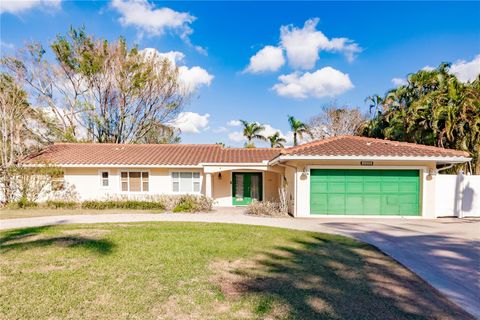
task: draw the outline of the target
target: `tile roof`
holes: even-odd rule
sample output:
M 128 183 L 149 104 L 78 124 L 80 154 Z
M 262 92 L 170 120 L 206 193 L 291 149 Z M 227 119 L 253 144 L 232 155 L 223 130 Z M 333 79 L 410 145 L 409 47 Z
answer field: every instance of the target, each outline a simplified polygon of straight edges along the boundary
M 263 161 L 267 161 L 275 157 L 280 153 L 281 149 L 261 148 L 223 148 L 222 146 L 213 144 L 118 144 L 96 143 L 57 143 L 46 148 L 39 153 L 33 155 L 26 159 L 23 163 L 48 162 L 57 164 L 74 165 L 180 165 L 198 165 L 201 163 L 260 163 Z
M 442 148 L 411 143 L 393 141 L 355 136 L 350 136 L 346 135 L 319 140 L 314 141 L 294 147 L 284 149 L 281 153 L 285 155 L 306 156 L 381 156 L 390 157 L 394 156 L 405 157 L 469 157 L 469 153 L 462 151 Z
M 46 148 L 42 151 L 27 158 L 24 163 L 48 162 L 66 165 L 137 165 L 194 166 L 204 163 L 260 163 L 271 160 L 280 155 L 303 156 L 381 156 L 390 157 L 394 156 L 405 157 L 469 157 L 468 153 L 461 151 L 401 142 L 353 136 L 340 136 L 321 140 L 317 140 L 297 146 L 283 149 L 263 148 L 225 148 L 219 145 L 211 144 L 128 144 L 72 143 L 57 143 Z

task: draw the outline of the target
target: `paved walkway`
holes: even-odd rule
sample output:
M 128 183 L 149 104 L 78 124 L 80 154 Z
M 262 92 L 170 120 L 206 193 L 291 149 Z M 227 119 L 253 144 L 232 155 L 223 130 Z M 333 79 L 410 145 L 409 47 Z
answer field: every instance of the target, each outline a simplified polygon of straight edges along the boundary
M 16 228 L 58 224 L 83 223 L 101 223 L 160 221 L 213 222 L 260 225 L 339 234 L 353 237 L 374 245 L 416 273 L 459 305 L 480 319 L 480 220 L 454 219 L 421 220 L 417 219 L 381 219 L 323 218 L 319 219 L 254 217 L 242 214 L 240 210 L 222 209 L 212 213 L 192 214 L 117 214 L 55 216 L 18 219 L 0 220 L 0 229 Z

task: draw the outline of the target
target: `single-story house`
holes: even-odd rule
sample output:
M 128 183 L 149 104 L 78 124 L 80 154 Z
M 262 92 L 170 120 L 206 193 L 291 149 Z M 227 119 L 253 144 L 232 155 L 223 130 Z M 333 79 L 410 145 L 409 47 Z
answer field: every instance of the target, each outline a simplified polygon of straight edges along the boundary
M 168 145 L 134 144 L 57 143 L 28 158 L 25 163 L 32 165 L 47 161 L 63 169 L 65 183 L 74 186 L 81 200 L 106 198 L 119 195 L 137 197 L 162 194 L 201 194 L 214 198 L 216 206 L 241 206 L 249 204 L 253 200 L 278 200 L 280 187 L 284 188 L 288 200 L 290 213 L 295 217 L 350 216 L 415 216 L 427 218 L 436 218 L 435 197 L 435 180 L 438 170 L 454 164 L 471 161 L 466 152 L 408 143 L 353 136 L 340 136 L 282 149 L 266 148 L 228 148 L 212 144 L 172 144 Z

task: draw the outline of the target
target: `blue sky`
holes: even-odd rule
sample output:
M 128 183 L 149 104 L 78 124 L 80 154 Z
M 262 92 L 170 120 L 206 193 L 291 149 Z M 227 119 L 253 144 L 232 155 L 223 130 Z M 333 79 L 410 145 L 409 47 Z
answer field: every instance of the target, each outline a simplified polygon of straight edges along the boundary
M 185 108 L 183 117 L 176 124 L 183 129 L 182 138 L 183 143 L 211 143 L 220 141 L 232 146 L 239 146 L 243 143 L 233 120 L 243 119 L 267 124 L 267 133 L 277 129 L 289 138 L 287 115 L 291 114 L 305 121 L 320 112 L 323 106 L 335 100 L 340 105 L 358 106 L 367 112 L 364 97 L 376 93 L 381 94 L 404 80 L 407 74 L 428 66 L 435 67 L 443 61 L 454 62 L 454 71 L 466 81 L 480 71 L 480 2 L 474 2 L 204 2 L 155 2 L 143 0 L 83 1 L 36 0 L 24 3 L 2 1 L 1 14 L 1 55 L 7 55 L 31 40 L 47 44 L 59 33 L 65 33 L 70 26 L 85 26 L 89 33 L 112 40 L 124 35 L 130 44 L 137 43 L 140 48 L 153 48 L 162 53 L 174 51 L 183 53 L 183 59 L 177 60 L 177 65 L 184 68 L 185 76 L 195 90 L 192 100 Z

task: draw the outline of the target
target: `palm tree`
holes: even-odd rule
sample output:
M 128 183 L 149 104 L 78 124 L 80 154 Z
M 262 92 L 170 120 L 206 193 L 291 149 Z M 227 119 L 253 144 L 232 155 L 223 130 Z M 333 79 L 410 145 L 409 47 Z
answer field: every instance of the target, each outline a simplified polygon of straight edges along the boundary
M 301 139 L 303 139 L 303 134 L 307 134 L 311 137 L 313 136 L 312 135 L 308 126 L 300 120 L 296 119 L 292 116 L 288 116 L 288 121 L 290 125 L 290 127 L 293 133 L 293 140 L 294 146 L 298 146 L 297 136 Z
M 265 129 L 265 127 L 257 122 L 249 122 L 244 120 L 240 120 L 243 126 L 243 134 L 247 140 L 245 147 L 250 148 L 255 148 L 255 144 L 254 144 L 253 140 L 256 139 L 263 141 L 267 141 L 267 138 L 260 133 Z
M 270 142 L 271 146 L 271 148 L 283 148 L 286 141 L 285 139 L 281 137 L 279 132 L 277 131 L 272 135 L 267 137 L 267 138 Z

